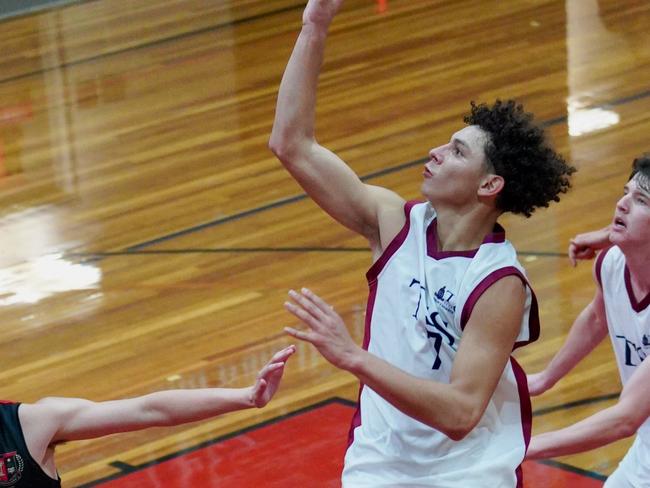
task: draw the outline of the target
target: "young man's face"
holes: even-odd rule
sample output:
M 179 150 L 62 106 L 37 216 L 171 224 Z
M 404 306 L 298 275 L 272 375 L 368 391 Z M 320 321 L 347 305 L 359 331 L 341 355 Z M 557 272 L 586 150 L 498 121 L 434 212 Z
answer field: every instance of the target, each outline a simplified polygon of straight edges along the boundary
M 624 194 L 617 203 L 610 234 L 610 241 L 622 248 L 629 248 L 633 245 L 639 249 L 647 249 L 650 244 L 650 181 L 638 172 L 624 187 Z
M 424 179 L 421 186 L 422 194 L 435 205 L 445 204 L 456 206 L 462 206 L 476 202 L 477 198 L 477 191 L 482 179 L 486 174 L 486 158 L 484 148 L 487 141 L 487 134 L 477 126 L 468 126 L 453 134 L 449 143 L 433 149 L 429 152 L 430 159 L 425 165 L 423 175 Z

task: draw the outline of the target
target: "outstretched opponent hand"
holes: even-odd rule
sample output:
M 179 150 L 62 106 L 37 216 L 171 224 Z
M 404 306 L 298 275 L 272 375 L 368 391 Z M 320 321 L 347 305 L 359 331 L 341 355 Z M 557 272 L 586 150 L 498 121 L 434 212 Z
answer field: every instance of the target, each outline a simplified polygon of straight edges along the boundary
M 309 0 L 309 1 L 303 13 L 303 24 L 313 24 L 327 28 L 338 11 L 344 0 Z
M 569 258 L 573 266 L 576 266 L 578 260 L 592 259 L 595 255 L 597 251 L 607 247 L 610 245 L 609 236 L 610 231 L 609 226 L 599 230 L 580 234 L 579 234 L 570 240 L 570 243 L 568 251 Z
M 255 383 L 251 388 L 251 403 L 255 406 L 260 408 L 265 406 L 271 400 L 278 388 L 283 374 L 286 361 L 296 350 L 295 346 L 291 345 L 275 354 L 263 368 L 259 372 Z
M 289 295 L 293 302 L 285 302 L 285 308 L 308 326 L 310 330 L 298 330 L 291 327 L 284 327 L 287 333 L 296 338 L 313 344 L 326 359 L 335 366 L 345 370 L 352 370 L 359 359 L 360 354 L 363 350 L 353 341 L 343 321 L 330 305 L 308 289 L 304 288 L 299 293 L 291 289 Z

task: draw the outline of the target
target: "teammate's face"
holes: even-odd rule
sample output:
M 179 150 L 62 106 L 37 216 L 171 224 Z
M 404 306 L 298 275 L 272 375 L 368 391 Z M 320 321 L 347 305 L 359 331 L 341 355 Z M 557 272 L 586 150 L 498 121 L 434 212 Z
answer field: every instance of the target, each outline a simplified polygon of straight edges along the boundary
M 421 188 L 422 194 L 435 205 L 446 204 L 460 206 L 474 203 L 477 199 L 477 192 L 482 179 L 486 174 L 486 159 L 484 148 L 487 141 L 487 134 L 477 126 L 468 126 L 454 134 L 447 144 L 432 149 L 429 153 L 429 161 L 425 164 L 423 175 L 424 179 Z
M 610 234 L 610 240 L 621 248 L 647 250 L 650 245 L 650 190 L 647 179 L 642 174 L 638 174 L 624 186 L 624 194 L 617 203 Z

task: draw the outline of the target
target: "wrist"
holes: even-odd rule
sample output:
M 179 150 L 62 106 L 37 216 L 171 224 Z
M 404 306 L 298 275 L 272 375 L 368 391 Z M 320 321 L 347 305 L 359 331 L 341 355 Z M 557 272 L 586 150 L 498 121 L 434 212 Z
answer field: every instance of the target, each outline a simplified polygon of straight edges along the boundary
M 360 347 L 355 345 L 355 347 L 350 353 L 346 355 L 345 361 L 341 364 L 341 368 L 357 376 L 363 375 L 363 370 L 364 372 L 368 352 Z
M 330 22 L 320 22 L 308 21 L 302 23 L 302 32 L 311 36 L 316 36 L 320 38 L 325 38 L 328 34 Z

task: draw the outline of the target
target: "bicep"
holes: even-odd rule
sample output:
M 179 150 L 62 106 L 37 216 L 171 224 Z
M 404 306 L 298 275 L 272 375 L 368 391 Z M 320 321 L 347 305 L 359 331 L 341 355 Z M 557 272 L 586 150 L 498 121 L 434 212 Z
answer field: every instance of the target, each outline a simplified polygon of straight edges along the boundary
M 475 305 L 465 328 L 451 374 L 451 382 L 467 395 L 471 397 L 471 401 L 482 413 L 492 395 L 508 361 L 521 326 L 526 296 L 523 282 L 518 276 L 512 275 L 500 279 L 489 287 L 481 296 Z
M 147 423 L 146 412 L 142 404 L 142 399 L 138 398 L 101 402 L 93 402 L 88 400 L 75 398 L 46 398 L 35 405 L 41 407 L 49 422 L 53 425 L 51 442 L 57 442 L 95 438 L 110 434 L 143 428 Z
M 320 207 L 341 224 L 371 240 L 379 238 L 379 212 L 382 207 L 401 208 L 405 201 L 396 194 L 386 189 L 365 184 L 343 160 L 330 150 L 313 142 L 301 154 L 298 160 L 291 164 L 286 164 L 287 169 L 307 193 Z

